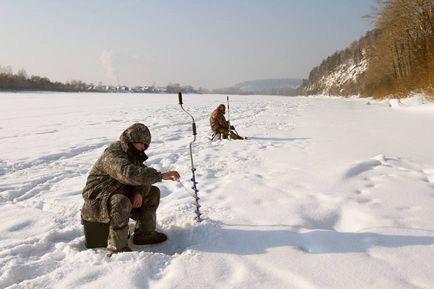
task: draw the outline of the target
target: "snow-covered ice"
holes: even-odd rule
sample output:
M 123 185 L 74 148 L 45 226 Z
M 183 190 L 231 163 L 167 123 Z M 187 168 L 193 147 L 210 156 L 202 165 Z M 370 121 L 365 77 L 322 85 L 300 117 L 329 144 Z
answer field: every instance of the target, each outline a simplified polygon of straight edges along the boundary
M 218 104 L 226 102 L 226 95 L 184 95 L 184 107 L 196 117 L 198 137 L 193 149 L 204 222 L 195 224 L 188 145 L 192 138 L 190 118 L 179 108 L 177 95 L 118 94 L 1 93 L 0 100 L 0 288 L 307 288 L 434 288 L 434 108 L 431 104 L 394 102 L 321 97 L 231 96 L 230 117 L 240 134 L 249 136 L 249 140 L 210 142 L 209 115 Z M 147 152 L 150 157 L 146 164 L 162 171 L 179 170 L 182 182 L 159 182 L 162 193 L 157 226 L 169 236 L 167 243 L 151 246 L 130 246 L 136 251 L 106 257 L 104 249 L 86 249 L 80 220 L 81 194 L 89 170 L 106 146 L 117 139 L 123 130 L 134 122 L 144 122 L 152 131 L 152 143 Z

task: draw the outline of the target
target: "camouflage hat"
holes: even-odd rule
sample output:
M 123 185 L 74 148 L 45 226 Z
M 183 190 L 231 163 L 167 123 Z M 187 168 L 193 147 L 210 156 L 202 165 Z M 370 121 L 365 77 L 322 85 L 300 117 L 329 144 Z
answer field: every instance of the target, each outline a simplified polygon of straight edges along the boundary
M 225 105 L 224 104 L 220 104 L 218 107 L 218 110 L 222 112 L 225 112 Z
M 140 123 L 135 123 L 126 129 L 122 134 L 120 138 L 125 142 L 128 143 L 142 143 L 149 147 L 149 146 L 151 142 L 151 134 L 149 130 L 144 124 Z

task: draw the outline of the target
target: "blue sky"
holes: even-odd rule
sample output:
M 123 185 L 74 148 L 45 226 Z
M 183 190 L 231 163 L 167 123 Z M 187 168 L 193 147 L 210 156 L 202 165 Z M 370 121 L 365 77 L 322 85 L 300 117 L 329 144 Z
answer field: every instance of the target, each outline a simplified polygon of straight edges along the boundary
M 215 88 L 225 87 L 247 80 L 275 78 L 306 78 L 311 69 L 336 50 L 341 50 L 373 28 L 371 23 L 362 17 L 372 12 L 376 0 L 186 0 L 160 1 L 132 0 L 39 0 L 35 1 L 17 0 L 0 0 L 0 66 L 11 66 L 15 72 L 23 67 L 30 75 L 34 74 L 48 77 L 55 81 L 79 80 L 96 83 L 136 85 L 179 83 L 196 87 Z

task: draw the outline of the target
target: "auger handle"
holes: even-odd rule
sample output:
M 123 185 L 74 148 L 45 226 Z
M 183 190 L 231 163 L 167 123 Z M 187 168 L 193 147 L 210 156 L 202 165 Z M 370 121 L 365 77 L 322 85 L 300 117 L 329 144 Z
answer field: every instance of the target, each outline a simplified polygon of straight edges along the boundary
M 193 135 L 196 136 L 197 135 L 196 128 L 196 124 L 194 121 L 192 124 Z
M 194 118 L 189 112 L 184 109 L 183 104 L 182 97 L 182 93 L 180 92 L 179 91 L 178 96 L 179 103 L 183 111 L 185 112 L 191 117 L 192 121 L 192 126 L 193 136 L 195 136 L 197 135 L 196 124 Z M 195 141 L 194 139 L 193 143 Z

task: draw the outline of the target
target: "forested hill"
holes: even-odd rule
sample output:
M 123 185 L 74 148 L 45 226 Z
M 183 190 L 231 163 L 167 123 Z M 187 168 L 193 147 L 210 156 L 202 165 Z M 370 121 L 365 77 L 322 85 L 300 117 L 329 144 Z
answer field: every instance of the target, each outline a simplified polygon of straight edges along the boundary
M 348 48 L 336 52 L 327 58 L 318 66 L 312 69 L 307 80 L 304 80 L 298 91 L 300 95 L 311 95 L 320 94 L 345 96 L 350 95 L 359 95 L 363 93 L 366 81 L 366 73 L 368 65 L 368 49 L 372 44 L 375 35 L 375 31 L 370 31 L 358 41 L 352 43 Z
M 275 95 L 282 95 L 293 96 L 297 95 L 297 89 L 300 85 L 302 83 L 302 79 L 288 78 L 282 79 L 267 79 L 246 81 L 241 83 L 236 84 L 230 87 L 223 88 L 206 91 L 204 93 L 223 94 L 252 94 Z
M 414 91 L 422 90 L 428 93 L 434 94 L 434 0 L 391 0 L 380 2 L 377 13 L 374 17 L 375 29 L 344 50 L 336 52 L 311 71 L 308 79 L 303 82 L 298 91 L 301 95 L 320 94 L 329 94 L 345 96 L 353 95 L 370 96 L 381 98 L 391 94 L 404 97 Z

